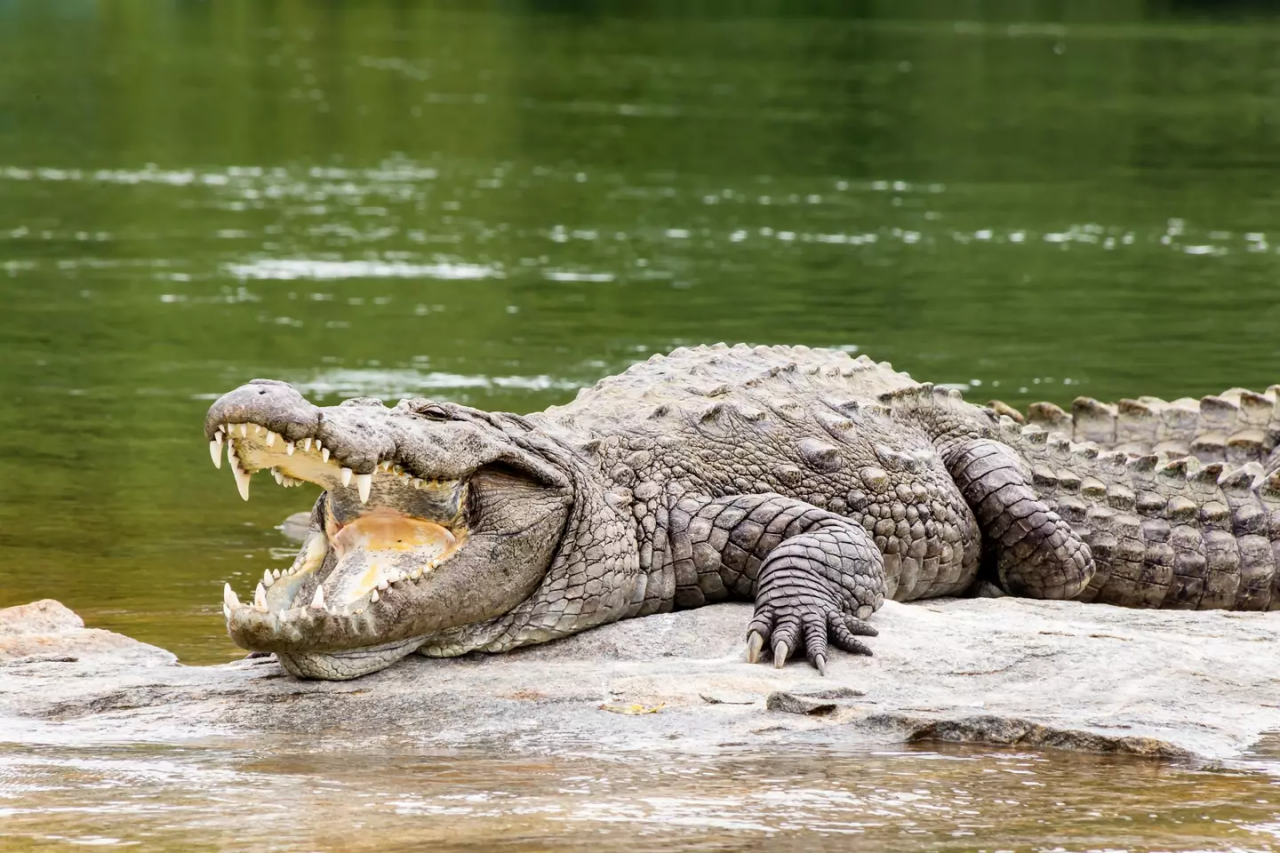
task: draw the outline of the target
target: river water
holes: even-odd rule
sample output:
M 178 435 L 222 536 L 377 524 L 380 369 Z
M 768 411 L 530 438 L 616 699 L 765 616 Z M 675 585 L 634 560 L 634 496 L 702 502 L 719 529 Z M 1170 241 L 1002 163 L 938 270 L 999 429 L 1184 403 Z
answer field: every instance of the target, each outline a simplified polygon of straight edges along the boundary
M 220 624 L 220 593 L 290 559 L 276 524 L 313 497 L 258 481 L 248 505 L 209 463 L 200 425 L 210 399 L 255 375 L 289 379 L 320 403 L 355 395 L 431 395 L 496 409 L 532 411 L 569 398 L 577 386 L 675 345 L 723 340 L 847 347 L 986 401 L 1195 395 L 1280 382 L 1280 197 L 1276 194 L 1280 29 L 1245 5 L 1183 2 L 825 3 L 759 2 L 731 16 L 684 4 L 512 3 L 488 12 L 464 4 L 0 0 L 0 606 L 56 597 L 97 625 L 170 648 L 194 665 L 236 658 Z M 81 750 L 65 745 L 0 749 L 0 841 L 36 848 L 87 840 L 232 848 L 280 825 L 279 848 L 411 844 L 609 847 L 638 834 L 664 849 L 786 849 L 789 830 L 836 848 L 845 830 L 878 845 L 915 848 L 1264 848 L 1277 843 L 1280 814 L 1269 779 L 1087 758 L 966 751 L 823 756 L 723 756 L 653 768 L 620 760 L 418 754 L 407 744 L 361 765 L 280 745 L 283 764 L 250 748 Z M 392 832 L 393 841 L 307 828 L 306 816 L 337 814 Z

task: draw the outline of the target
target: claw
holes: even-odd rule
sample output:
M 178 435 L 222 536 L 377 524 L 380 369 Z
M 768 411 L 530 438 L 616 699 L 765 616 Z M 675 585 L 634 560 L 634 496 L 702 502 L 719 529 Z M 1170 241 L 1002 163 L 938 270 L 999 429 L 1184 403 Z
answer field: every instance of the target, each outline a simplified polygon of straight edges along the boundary
M 747 644 L 747 661 L 753 664 L 758 662 L 764 645 L 764 637 L 758 632 L 754 631 L 750 631 L 748 635 Z
M 774 647 L 773 651 L 774 659 L 774 667 L 780 669 L 785 665 L 790 650 L 786 642 L 780 640 Z
M 826 657 L 820 654 L 815 656 L 814 663 L 818 670 L 821 676 L 826 676 Z
M 850 615 L 844 615 L 843 621 L 853 635 L 868 636 L 873 637 L 878 636 L 878 630 L 866 621 Z

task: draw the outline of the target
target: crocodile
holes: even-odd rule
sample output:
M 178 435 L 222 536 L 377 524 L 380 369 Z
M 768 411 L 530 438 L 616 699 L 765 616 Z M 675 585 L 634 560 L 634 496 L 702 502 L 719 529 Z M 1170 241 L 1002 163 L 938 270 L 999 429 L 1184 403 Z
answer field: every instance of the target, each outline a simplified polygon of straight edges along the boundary
M 288 672 L 302 678 L 346 679 L 377 671 L 415 652 L 432 658 L 504 650 L 563 637 L 604 623 L 736 598 L 755 602 L 745 636 L 747 660 L 804 658 L 825 674 L 830 647 L 870 655 L 871 615 L 884 602 L 970 594 L 981 586 L 1018 596 L 1153 607 L 1280 609 L 1280 404 L 1274 387 L 1264 395 L 1237 390 L 1192 403 L 1079 401 L 1070 414 L 1046 402 L 1022 414 L 1001 403 L 967 403 L 959 390 L 916 381 L 887 364 L 835 350 L 717 344 L 658 355 L 580 391 L 574 402 L 526 415 L 490 412 L 451 402 L 414 398 L 390 407 L 370 397 L 318 408 L 285 382 L 256 379 L 216 400 L 204 427 L 215 466 L 225 458 L 246 501 L 253 473 L 268 469 L 281 486 L 319 485 L 305 540 L 289 570 L 266 570 L 248 602 L 226 585 L 223 611 L 231 640 L 254 652 L 273 653 Z

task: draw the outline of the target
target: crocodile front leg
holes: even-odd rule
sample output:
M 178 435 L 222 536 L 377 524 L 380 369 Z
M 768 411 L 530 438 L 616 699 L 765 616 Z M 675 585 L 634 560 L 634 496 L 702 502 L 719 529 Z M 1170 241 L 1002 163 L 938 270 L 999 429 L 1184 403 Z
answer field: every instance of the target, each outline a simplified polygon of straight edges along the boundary
M 855 635 L 874 636 L 877 631 L 863 620 L 882 605 L 886 588 L 883 557 L 864 528 L 855 522 L 791 497 L 758 494 L 718 498 L 683 497 L 670 509 L 668 535 L 676 583 L 675 604 L 692 605 L 728 596 L 730 592 L 754 598 L 757 610 L 748 630 L 748 659 L 755 663 L 765 645 L 772 647 L 774 664 L 780 668 L 802 644 L 808 658 L 824 675 L 829 642 L 855 654 L 872 653 Z
M 993 555 L 1001 588 L 1011 594 L 1044 599 L 1070 599 L 1082 593 L 1094 575 L 1095 564 L 1088 546 L 1063 518 L 1038 498 L 1023 470 L 1023 463 L 1015 451 L 1001 442 L 983 438 L 964 442 L 947 452 L 944 462 L 977 519 L 984 541 L 984 549 Z

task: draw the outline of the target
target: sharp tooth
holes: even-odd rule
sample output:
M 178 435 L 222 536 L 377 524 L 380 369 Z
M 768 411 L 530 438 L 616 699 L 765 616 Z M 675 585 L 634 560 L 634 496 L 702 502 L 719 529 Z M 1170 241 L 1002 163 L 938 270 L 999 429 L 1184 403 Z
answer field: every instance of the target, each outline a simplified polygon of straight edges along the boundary
M 384 579 L 377 586 L 377 590 L 385 591 L 389 587 L 390 583 L 388 580 Z
M 356 481 L 361 503 L 367 503 L 370 493 L 372 481 L 372 474 L 360 474 L 356 476 Z
M 279 579 L 282 575 L 281 569 L 273 569 L 272 574 L 274 579 Z
M 257 608 L 265 611 L 267 609 L 267 605 L 265 596 L 266 594 L 264 585 L 260 582 L 256 588 L 254 598 L 254 606 Z
M 279 485 L 283 485 L 283 476 L 280 471 L 276 468 L 272 468 L 271 472 L 274 479 Z
M 243 470 L 238 464 L 232 464 L 232 470 L 238 490 L 243 500 L 247 501 L 249 498 L 249 487 L 251 475 Z
M 378 602 L 380 597 L 377 589 L 372 591 L 370 599 L 371 602 L 374 603 Z
M 240 423 L 240 431 L 242 438 L 246 438 L 248 435 L 248 427 L 247 423 Z
M 295 446 L 294 442 L 286 442 L 286 455 L 289 456 L 293 455 L 295 451 Z
M 264 586 L 269 587 L 274 583 L 275 577 L 273 577 L 271 570 L 267 569 L 268 570 L 264 570 L 263 580 L 262 582 Z
M 224 615 L 224 619 L 228 620 L 230 619 L 231 611 L 229 607 L 224 603 L 222 607 L 222 611 Z
M 331 454 L 331 451 L 327 448 L 322 448 L 321 452 L 322 454 L 322 461 L 326 463 L 328 462 Z
M 343 486 L 349 486 L 350 484 L 353 473 L 351 469 L 345 467 L 341 469 L 341 480 Z
M 318 586 L 314 596 L 310 605 L 312 609 L 321 610 L 326 610 L 323 590 L 323 586 Z
M 421 578 L 424 570 L 420 567 L 415 569 L 410 573 L 409 578 L 416 581 Z
M 312 443 L 312 438 L 308 437 L 303 439 L 303 448 L 304 452 L 310 452 Z
M 224 583 L 224 607 L 230 609 L 240 605 L 239 600 L 230 586 L 229 583 Z
M 220 469 L 222 462 L 222 451 L 223 437 L 221 432 L 217 432 L 215 438 L 209 442 L 210 455 L 215 468 Z
M 272 431 L 268 431 L 266 435 L 265 443 L 267 447 L 272 447 L 274 444 L 277 437 L 276 433 Z M 258 430 L 261 430 L 260 426 Z
M 281 611 L 278 615 L 279 621 L 283 623 L 289 621 L 292 617 L 293 611 L 287 609 Z
M 419 489 L 423 486 L 423 481 L 419 478 L 413 478 L 411 482 L 413 487 Z

